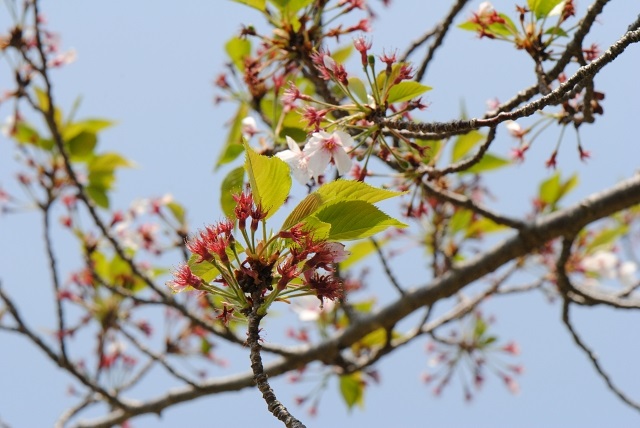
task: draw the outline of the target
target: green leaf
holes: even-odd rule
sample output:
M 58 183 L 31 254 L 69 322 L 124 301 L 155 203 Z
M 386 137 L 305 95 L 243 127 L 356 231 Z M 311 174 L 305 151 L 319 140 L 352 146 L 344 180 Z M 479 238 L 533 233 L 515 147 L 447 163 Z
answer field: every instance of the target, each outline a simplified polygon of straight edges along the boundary
M 66 142 L 67 148 L 73 161 L 87 161 L 93 156 L 95 148 L 97 144 L 97 137 L 94 132 L 82 131 Z
M 266 218 L 270 217 L 276 213 L 278 209 L 282 206 L 289 195 L 292 183 L 289 166 L 283 161 L 276 157 L 268 157 L 257 153 L 249 146 L 245 143 L 246 158 L 245 159 L 245 169 L 247 172 L 254 200 L 256 204 L 260 204 L 263 210 L 267 213 Z
M 109 208 L 109 199 L 107 194 L 107 190 L 103 187 L 89 184 L 85 189 L 87 194 L 96 204 L 98 206 L 105 209 Z
M 554 207 L 560 199 L 572 190 L 578 183 L 578 177 L 574 174 L 564 182 L 561 181 L 560 174 L 561 173 L 557 172 L 549 178 L 541 183 L 539 193 L 539 199 L 543 202 Z
M 37 145 L 39 146 L 40 136 L 36 129 L 32 127 L 27 123 L 23 121 L 18 121 L 15 126 L 15 134 L 13 134 L 13 138 L 17 141 L 21 143 L 25 143 Z
M 68 124 L 64 129 L 62 136 L 65 141 L 72 139 L 76 136 L 83 132 L 87 132 L 96 134 L 104 129 L 113 126 L 114 122 L 102 119 L 88 119 Z
M 408 192 L 398 192 L 377 188 L 363 182 L 357 181 L 344 180 L 340 179 L 326 184 L 320 187 L 316 192 L 323 197 L 325 203 L 337 200 L 356 200 L 371 203 L 375 203 L 383 200 L 402 195 Z
M 117 153 L 113 152 L 107 152 L 96 156 L 92 158 L 88 166 L 89 172 L 113 172 L 115 168 L 124 167 L 131 167 L 135 164 Z
M 281 10 L 281 11 L 286 9 L 290 14 L 292 14 L 307 6 L 313 2 L 313 0 L 269 0 L 269 2 L 273 4 Z
M 624 235 L 628 232 L 629 228 L 626 224 L 615 228 L 610 228 L 604 229 L 598 232 L 593 238 L 585 247 L 585 254 L 591 254 L 597 250 L 601 249 L 605 249 L 611 247 L 614 242 L 620 237 Z
M 174 217 L 178 222 L 179 224 L 183 225 L 185 222 L 185 211 L 184 207 L 180 204 L 174 201 L 171 201 L 166 204 L 167 207 L 171 212 Z
M 248 115 L 248 107 L 246 103 L 241 103 L 233 120 L 227 139 L 215 165 L 216 170 L 223 165 L 231 162 L 237 158 L 244 150 L 242 143 L 242 120 Z
M 403 81 L 389 88 L 387 101 L 389 104 L 406 101 L 410 100 L 432 89 L 431 87 L 427 86 L 415 81 Z
M 305 217 L 303 228 L 303 230 L 311 232 L 315 240 L 325 240 L 329 239 L 331 228 L 331 224 L 324 222 L 313 216 Z
M 458 209 L 453 215 L 450 220 L 449 224 L 449 228 L 452 234 L 459 232 L 467 228 L 470 224 L 472 220 L 473 214 L 470 210 L 462 209 Z
M 214 280 L 220 273 L 216 267 L 212 263 L 205 261 L 198 263 L 195 261 L 200 257 L 192 253 L 187 263 L 194 275 L 199 276 L 204 282 L 208 283 Z
M 222 182 L 221 187 L 221 192 L 220 201 L 223 212 L 228 218 L 235 218 L 235 212 L 236 202 L 233 198 L 233 194 L 238 194 L 242 192 L 242 188 L 244 181 L 244 167 L 240 166 L 229 172 Z
M 564 0 L 527 0 L 528 6 L 531 11 L 533 11 L 537 19 L 545 18 L 556 6 L 560 4 Z
M 468 169 L 461 173 L 472 173 L 476 174 L 493 170 L 503 167 L 510 164 L 511 162 L 505 158 L 499 157 L 490 153 L 486 153 L 481 159 L 480 161 Z
M 332 225 L 327 240 L 335 241 L 354 240 L 371 236 L 390 227 L 407 227 L 407 225 L 385 214 L 372 204 L 357 200 L 343 201 L 337 202 L 319 210 L 313 217 L 323 222 Z
M 244 61 L 246 57 L 250 55 L 251 51 L 251 45 L 250 41 L 245 38 L 233 37 L 225 45 L 225 50 L 235 66 L 238 70 L 243 71 L 245 67 Z
M 577 174 L 573 174 L 570 178 L 565 181 L 560 187 L 558 198 L 559 199 L 563 197 L 576 187 L 578 185 L 579 181 Z
M 546 180 L 541 183 L 539 190 L 539 197 L 541 201 L 549 205 L 553 204 L 557 201 L 560 188 L 560 175 L 558 171 Z
M 566 37 L 570 36 L 566 32 L 565 30 L 560 27 L 555 26 L 547 29 L 544 33 L 545 34 L 558 36 L 562 37 Z
M 461 159 L 475 146 L 486 137 L 483 134 L 475 130 L 473 130 L 466 134 L 458 136 L 455 141 L 452 150 L 451 158 L 453 163 Z
M 42 89 L 38 87 L 34 87 L 35 95 L 36 93 L 37 104 L 44 112 L 48 112 L 49 108 L 49 100 L 47 95 L 45 91 Z
M 362 80 L 356 77 L 349 77 L 348 80 L 349 84 L 348 87 L 353 94 L 355 94 L 358 99 L 363 103 L 369 103 L 366 88 Z
M 261 11 L 264 12 L 266 8 L 266 0 L 232 0 L 242 4 L 243 4 Z
M 364 388 L 365 384 L 361 377 L 360 371 L 346 375 L 340 376 L 339 386 L 342 397 L 347 405 L 348 409 L 352 409 L 354 405 L 362 406 L 364 397 Z
M 354 48 L 353 44 L 349 44 L 342 47 L 332 52 L 331 56 L 337 63 L 341 64 L 347 61 L 354 49 Z
M 507 229 L 507 227 L 503 225 L 498 224 L 491 220 L 487 218 L 481 218 L 476 220 L 475 220 L 470 224 L 466 230 L 465 234 L 465 238 L 469 238 L 478 237 L 483 234 L 490 233 L 498 232 Z
M 324 199 L 316 192 L 315 192 L 308 195 L 296 206 L 285 220 L 281 229 L 281 230 L 286 231 L 317 211 L 322 206 Z

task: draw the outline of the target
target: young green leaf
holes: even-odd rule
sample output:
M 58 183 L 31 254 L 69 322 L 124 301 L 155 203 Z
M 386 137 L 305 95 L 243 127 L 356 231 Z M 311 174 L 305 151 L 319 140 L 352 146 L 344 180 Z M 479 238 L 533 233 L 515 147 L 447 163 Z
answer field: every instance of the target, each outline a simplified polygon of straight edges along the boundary
M 243 71 L 245 66 L 244 60 L 251 52 L 251 45 L 250 41 L 245 38 L 233 37 L 225 45 L 225 50 L 233 63 L 238 70 Z
M 251 147 L 244 143 L 246 152 L 245 165 L 254 199 L 256 203 L 261 205 L 262 208 L 267 214 L 266 218 L 271 217 L 284 203 L 289 194 L 292 183 L 289 166 L 283 161 L 276 157 L 269 157 L 256 153 Z
M 349 410 L 352 409 L 354 405 L 362 406 L 364 397 L 364 388 L 365 384 L 361 377 L 361 372 L 355 372 L 350 374 L 340 376 L 339 386 L 341 394 Z
M 322 205 L 324 200 L 322 196 L 316 192 L 315 192 L 308 195 L 295 207 L 283 223 L 281 230 L 285 231 L 289 229 L 317 211 Z
M 431 87 L 424 85 L 414 81 L 403 81 L 389 88 L 387 101 L 389 104 L 406 101 L 410 100 L 432 89 Z
M 215 165 L 215 170 L 222 166 L 235 160 L 244 150 L 242 143 L 242 120 L 248 115 L 248 105 L 241 103 L 234 118 L 226 141 L 224 147 L 223 147 Z
M 369 103 L 366 88 L 362 80 L 356 77 L 349 77 L 348 80 L 349 84 L 348 86 L 352 93 L 358 98 L 360 102 L 365 103 Z
M 82 131 L 66 142 L 66 146 L 70 156 L 73 161 L 87 161 L 93 156 L 95 148 L 97 144 L 97 136 L 94 132 L 86 131 Z
M 527 0 L 528 6 L 531 11 L 533 11 L 537 19 L 541 19 L 547 17 L 552 10 L 557 6 L 565 0 Z
M 264 12 L 266 8 L 266 0 L 233 0 L 239 3 L 243 4 L 256 9 L 260 11 Z
M 317 193 L 323 197 L 324 203 L 328 203 L 332 201 L 343 200 L 357 200 L 370 203 L 375 203 L 387 199 L 405 194 L 407 192 L 398 192 L 377 188 L 365 183 L 359 181 L 341 180 L 337 180 L 324 185 L 317 190 Z
M 499 157 L 490 153 L 485 153 L 478 163 L 469 168 L 461 173 L 472 173 L 476 174 L 493 170 L 509 165 L 511 162 L 505 158 Z
M 184 207 L 180 204 L 174 201 L 171 201 L 166 204 L 167 208 L 169 209 L 173 216 L 180 225 L 183 225 L 185 222 L 186 216 Z
M 481 141 L 486 137 L 483 134 L 475 130 L 473 130 L 465 134 L 461 135 L 457 137 L 453 145 L 452 149 L 451 158 L 452 162 L 456 162 L 461 159 L 474 147 Z
M 189 267 L 194 274 L 199 277 L 204 281 L 208 283 L 215 279 L 220 273 L 219 271 L 212 263 L 205 261 L 198 263 L 196 261 L 199 256 L 192 254 L 189 259 L 187 263 Z
M 323 222 L 332 225 L 327 239 L 333 241 L 343 241 L 359 239 L 371 236 L 390 227 L 407 227 L 407 225 L 387 215 L 370 203 L 357 200 L 348 200 L 334 203 L 319 210 L 313 217 Z

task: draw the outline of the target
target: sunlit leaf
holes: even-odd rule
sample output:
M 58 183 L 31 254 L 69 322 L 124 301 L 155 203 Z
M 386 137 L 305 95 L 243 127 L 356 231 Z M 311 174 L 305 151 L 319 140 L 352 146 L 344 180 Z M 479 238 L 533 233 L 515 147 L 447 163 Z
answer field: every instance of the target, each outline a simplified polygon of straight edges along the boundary
M 476 164 L 461 173 L 474 173 L 476 174 L 493 170 L 498 169 L 511 164 L 510 160 L 489 153 L 485 153 L 481 159 Z
M 237 2 L 251 7 L 261 11 L 265 11 L 266 7 L 266 0 L 232 0 Z
M 276 157 L 270 157 L 258 154 L 250 147 L 245 143 L 246 158 L 245 159 L 245 170 L 248 176 L 254 200 L 256 203 L 261 205 L 263 210 L 267 212 L 267 218 L 272 217 L 284 203 L 289 194 L 292 183 L 289 166 L 283 161 Z
M 615 241 L 619 238 L 623 236 L 628 232 L 629 228 L 627 225 L 622 225 L 617 227 L 604 229 L 596 233 L 596 234 L 588 243 L 585 248 L 585 254 L 591 254 L 599 249 L 603 249 L 611 247 Z
M 533 11 L 537 19 L 540 19 L 545 17 L 557 6 L 565 0 L 527 0 L 528 6 L 531 11 Z
M 306 196 L 291 212 L 284 222 L 281 230 L 287 230 L 300 222 L 318 210 L 322 206 L 324 199 L 316 191 Z
M 245 66 L 244 61 L 246 57 L 250 55 L 251 51 L 251 44 L 249 40 L 245 38 L 233 37 L 225 45 L 225 50 L 233 63 L 238 70 L 244 70 Z
M 352 409 L 356 405 L 363 406 L 364 390 L 365 382 L 362 380 L 360 371 L 346 375 L 340 376 L 339 386 L 342 397 L 347 405 L 348 409 Z
M 366 88 L 362 80 L 356 77 L 349 77 L 348 81 L 350 82 L 348 86 L 352 93 L 358 98 L 360 102 L 365 103 L 369 103 Z
M 82 132 L 87 132 L 96 134 L 106 128 L 113 126 L 114 122 L 102 119 L 88 119 L 68 124 L 64 129 L 62 136 L 65 141 L 67 141 L 73 138 Z
M 324 199 L 326 203 L 335 200 L 357 200 L 370 203 L 374 203 L 404 194 L 407 192 L 399 192 L 377 188 L 365 183 L 358 181 L 344 180 L 340 179 L 326 184 L 320 187 L 317 191 Z
M 197 261 L 199 256 L 195 255 L 191 255 L 187 263 L 193 273 L 204 281 L 208 283 L 214 280 L 220 273 L 218 269 L 211 263 L 206 261 L 203 261 L 199 263 L 195 262 Z
M 422 94 L 432 89 L 431 87 L 427 86 L 415 81 L 407 80 L 409 81 L 403 81 L 393 86 L 389 89 L 388 94 L 387 102 L 391 104 L 392 103 L 407 101 L 417 97 Z
M 82 131 L 66 142 L 67 149 L 72 160 L 75 161 L 84 161 L 88 160 L 93 156 L 95 148 L 97 144 L 97 137 L 94 132 L 86 131 Z
M 473 130 L 466 134 L 458 136 L 455 141 L 452 148 L 451 158 L 453 162 L 455 162 L 461 159 L 474 147 L 481 141 L 486 137 L 483 134 L 477 131 Z
M 407 225 L 385 214 L 373 205 L 366 202 L 355 200 L 345 201 L 337 202 L 319 210 L 314 217 L 323 222 L 331 225 L 331 229 L 329 233 L 328 240 L 337 241 L 342 241 L 359 239 L 371 236 L 390 227 L 406 227 Z

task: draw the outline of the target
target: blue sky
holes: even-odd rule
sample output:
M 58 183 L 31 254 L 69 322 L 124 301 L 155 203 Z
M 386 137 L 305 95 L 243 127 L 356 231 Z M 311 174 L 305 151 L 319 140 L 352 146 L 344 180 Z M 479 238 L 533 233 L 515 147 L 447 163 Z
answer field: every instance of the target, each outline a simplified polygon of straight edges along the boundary
M 78 95 L 83 99 L 79 117 L 104 117 L 117 121 L 117 126 L 105 132 L 100 145 L 135 160 L 137 168 L 120 173 L 113 205 L 124 209 L 133 199 L 170 193 L 187 207 L 192 229 L 220 219 L 218 186 L 225 172 L 213 173 L 213 164 L 226 135 L 225 122 L 232 116 L 232 105 L 214 106 L 212 81 L 226 60 L 223 43 L 245 23 L 260 23 L 260 16 L 231 1 L 149 2 L 113 1 L 109 2 L 55 1 L 41 2 L 51 28 L 61 32 L 64 46 L 78 50 L 78 62 L 53 73 L 55 94 L 59 104 L 67 111 Z M 364 409 L 347 412 L 333 383 L 323 397 L 317 418 L 311 419 L 293 405 L 293 397 L 308 392 L 314 384 L 289 385 L 283 377 L 273 383 L 280 398 L 312 427 L 368 426 L 444 427 L 633 426 L 639 416 L 608 392 L 560 323 L 560 307 L 538 294 L 491 300 L 483 311 L 497 315 L 496 331 L 504 340 L 516 339 L 524 352 L 519 361 L 526 365 L 519 396 L 511 396 L 497 378 L 490 378 L 483 392 L 470 404 L 465 403 L 457 383 L 436 399 L 419 379 L 428 362 L 422 341 L 385 358 L 378 366 L 383 383 L 368 387 Z M 502 43 L 477 39 L 473 34 L 453 29 L 424 82 L 435 89 L 427 94 L 429 109 L 418 117 L 427 121 L 457 118 L 463 100 L 470 117 L 483 114 L 486 100 L 496 97 L 504 100 L 533 82 L 533 66 L 527 56 Z M 587 164 L 579 163 L 574 136 L 568 131 L 560 155 L 560 167 L 565 174 L 579 172 L 582 183 L 566 202 L 572 202 L 632 174 L 639 167 L 633 125 L 637 118 L 639 46 L 634 46 L 596 78 L 596 86 L 606 93 L 604 117 L 582 133 L 583 144 L 594 156 Z M 22 338 L 0 333 L 0 419 L 14 427 L 49 426 L 72 401 L 65 393 L 70 380 Z M 47 331 L 54 321 L 39 218 L 35 213 L 0 216 L 0 278 L 38 331 Z M 640 351 L 637 315 L 602 309 L 575 310 L 576 325 L 599 355 L 608 371 L 631 396 L 640 397 L 638 358 Z M 135 427 L 213 426 L 222 425 L 276 427 L 281 425 L 269 415 L 256 390 L 207 397 L 168 409 L 161 418 L 146 415 L 133 421 Z M 528 211 L 539 182 L 550 174 L 543 164 L 555 144 L 559 130 L 550 129 L 532 150 L 527 163 L 507 169 L 488 179 L 497 199 L 492 206 L 518 216 Z M 373 52 L 401 50 L 446 11 L 447 1 L 432 5 L 416 0 L 397 0 L 386 10 L 373 2 L 381 17 L 374 23 Z M 638 13 L 626 2 L 611 2 L 587 41 L 605 46 L 619 37 Z M 12 189 L 14 146 L 0 139 L 0 185 Z M 61 261 L 62 269 L 76 268 L 77 243 L 60 231 L 55 244 L 64 256 Z M 421 283 L 409 259 L 396 267 L 408 287 Z M 248 357 L 241 351 L 232 353 L 229 373 L 248 370 Z M 514 144 L 502 127 L 494 151 L 506 157 Z M 139 390 L 141 396 L 154 397 L 162 386 L 153 380 Z M 8 71 L 5 64 L 0 71 L 0 88 L 7 88 Z M 511 11 L 513 3 L 505 0 L 493 2 L 499 10 Z M 8 15 L 0 11 L 0 30 L 8 27 Z M 7 105 L 0 106 L 2 119 L 11 113 Z M 379 300 L 389 299 L 393 294 L 380 290 Z M 478 2 L 460 16 L 467 17 Z M 212 369 L 212 374 L 222 374 L 222 369 Z

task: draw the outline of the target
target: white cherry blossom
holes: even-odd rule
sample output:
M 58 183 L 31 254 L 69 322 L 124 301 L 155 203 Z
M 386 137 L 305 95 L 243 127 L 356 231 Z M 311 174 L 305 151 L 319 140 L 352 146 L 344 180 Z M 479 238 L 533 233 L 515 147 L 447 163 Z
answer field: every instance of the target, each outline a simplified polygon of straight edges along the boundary
M 307 166 L 310 173 L 316 180 L 322 175 L 333 158 L 339 173 L 343 175 L 349 171 L 352 165 L 352 161 L 345 149 L 353 146 L 353 139 L 349 134 L 343 131 L 336 131 L 330 134 L 324 131 L 314 132 L 305 146 L 304 151 L 308 158 L 308 162 Z
M 306 184 L 311 177 L 308 168 L 308 157 L 300 148 L 296 142 L 290 137 L 286 135 L 286 139 L 289 149 L 276 154 L 276 156 L 286 162 L 290 166 L 294 178 L 302 184 Z

